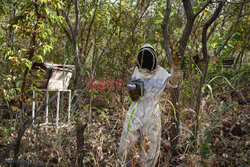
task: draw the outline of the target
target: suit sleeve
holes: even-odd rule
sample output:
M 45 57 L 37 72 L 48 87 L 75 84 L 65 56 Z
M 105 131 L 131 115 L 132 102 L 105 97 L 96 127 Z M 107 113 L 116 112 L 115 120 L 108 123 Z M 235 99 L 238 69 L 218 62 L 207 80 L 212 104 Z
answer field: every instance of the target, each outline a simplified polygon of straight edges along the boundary
M 177 88 L 178 84 L 178 82 L 175 81 L 180 81 L 179 80 L 179 74 L 178 74 L 171 70 L 171 74 L 170 74 L 164 69 L 165 84 L 165 86 L 172 88 Z M 175 82 L 171 82 L 174 80 Z
M 138 67 L 136 66 L 132 75 L 131 79 L 134 80 L 138 79 Z
M 167 84 L 168 86 L 173 88 L 177 88 L 179 82 L 182 81 L 182 72 L 181 70 L 172 68 L 171 71 L 171 75 L 167 80 Z

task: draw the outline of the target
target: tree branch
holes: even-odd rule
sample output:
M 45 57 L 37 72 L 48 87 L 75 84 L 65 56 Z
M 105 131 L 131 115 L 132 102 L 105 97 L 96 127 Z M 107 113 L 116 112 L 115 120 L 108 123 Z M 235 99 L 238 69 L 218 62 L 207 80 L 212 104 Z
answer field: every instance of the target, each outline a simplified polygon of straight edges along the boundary
M 7 29 L 9 28 L 7 28 L 2 25 L 1 24 L 1 28 L 5 31 L 9 30 Z
M 219 23 L 217 22 L 215 22 L 208 35 L 207 36 L 207 40 L 208 40 L 215 30 L 216 28 Z
M 85 5 L 83 9 L 82 15 L 80 17 L 80 21 L 79 19 L 80 25 L 78 26 L 81 26 L 82 21 L 84 17 L 86 8 L 86 4 L 83 5 Z M 82 1 L 85 3 L 85 0 Z
M 63 29 L 70 41 L 72 41 L 72 38 L 70 34 L 66 28 L 66 26 L 65 28 L 62 24 L 62 27 Z
M 244 43 L 243 47 L 242 48 L 242 49 L 238 55 L 234 64 L 234 69 L 236 69 L 236 66 L 240 57 L 244 52 L 248 45 L 249 40 L 249 36 L 248 36 Z
M 205 11 L 205 9 L 211 2 L 211 0 L 209 0 L 198 12 L 194 14 L 194 17 L 197 17 L 204 9 Z
M 104 47 L 101 53 L 98 55 L 96 63 L 92 72 L 91 77 L 93 77 L 95 72 L 95 70 L 99 62 L 101 56 L 105 53 L 106 49 L 105 47 Z M 105 46 L 110 43 L 111 40 L 117 29 L 118 21 L 116 22 L 116 26 L 114 30 L 107 41 Z
M 43 103 L 43 104 L 38 110 L 36 113 L 38 113 L 33 118 L 29 120 L 25 126 L 19 130 L 18 135 L 15 139 L 7 148 L 0 156 L 0 163 L 6 162 L 5 161 L 5 159 L 7 155 L 8 155 L 11 150 L 22 137 L 23 136 L 25 132 L 37 117 L 41 115 L 40 114 L 44 111 L 46 107 L 46 103 Z M 52 103 L 53 101 L 57 96 L 57 94 L 56 94 L 49 100 L 48 105 Z
M 166 53 L 166 57 L 168 58 L 168 63 L 170 68 L 172 65 L 172 55 L 170 49 L 170 42 L 168 29 L 167 27 L 169 22 L 169 18 L 171 11 L 171 0 L 167 0 L 166 3 L 166 13 L 165 11 L 163 22 L 161 26 L 163 33 L 163 47 Z
M 73 26 L 65 10 L 63 9 L 60 10 L 62 15 L 65 19 L 70 29 L 72 36 L 74 33 L 74 31 Z
M 191 0 L 182 0 L 183 5 L 184 7 L 185 13 L 187 20 L 187 22 L 184 30 L 180 40 L 179 41 L 178 56 L 183 57 L 184 55 L 188 40 L 192 30 L 193 24 L 195 19 L 193 11 L 191 2 L 189 1 Z
M 199 128 L 199 116 L 200 108 L 202 93 L 202 88 L 205 82 L 207 73 L 209 58 L 208 54 L 207 53 L 207 31 L 208 29 L 211 25 L 216 19 L 219 15 L 221 10 L 224 5 L 224 2 L 220 2 L 218 6 L 213 14 L 209 20 L 207 21 L 203 27 L 202 36 L 202 53 L 205 60 L 205 66 L 203 71 L 203 75 L 201 76 L 198 93 L 197 97 L 196 108 L 195 107 L 196 115 L 196 124 L 194 129 L 194 133 L 195 139 L 197 139 Z
M 220 53 L 226 45 L 232 36 L 235 32 L 238 25 L 241 14 L 243 9 L 244 3 L 242 3 L 239 15 L 238 16 L 236 23 L 233 30 L 227 38 L 223 45 L 221 46 L 215 54 L 214 56 L 216 56 L 220 54 Z
M 224 4 L 223 2 L 220 2 L 218 7 L 216 9 L 212 16 L 205 24 L 203 28 L 202 37 L 202 53 L 206 61 L 207 57 L 207 31 L 210 26 L 216 19 L 218 17 L 221 10 Z
M 250 0 L 245 0 L 242 2 L 233 2 L 225 0 L 216 0 L 218 1 L 212 1 L 211 3 L 226 2 L 224 3 L 231 4 L 244 4 L 250 2 Z
M 138 19 L 138 20 L 135 21 L 134 26 L 132 32 L 132 36 L 131 37 L 134 44 L 134 36 L 136 29 L 137 25 L 141 22 L 140 21 L 143 17 L 150 5 L 150 2 L 152 1 L 148 1 L 147 6 L 146 4 L 145 8 L 142 13 Z
M 66 11 L 67 15 L 67 17 L 69 13 L 71 8 L 71 3 L 72 5 L 73 0 L 70 0 L 70 1 L 66 8 L 67 8 L 67 13 Z
M 75 0 L 75 21 L 74 34 L 75 38 L 77 38 L 79 27 L 79 0 Z
M 97 4 L 92 18 L 88 29 L 88 33 L 86 41 L 85 46 L 84 54 L 86 55 L 88 46 L 88 44 L 91 32 L 91 29 L 95 19 L 97 7 Z

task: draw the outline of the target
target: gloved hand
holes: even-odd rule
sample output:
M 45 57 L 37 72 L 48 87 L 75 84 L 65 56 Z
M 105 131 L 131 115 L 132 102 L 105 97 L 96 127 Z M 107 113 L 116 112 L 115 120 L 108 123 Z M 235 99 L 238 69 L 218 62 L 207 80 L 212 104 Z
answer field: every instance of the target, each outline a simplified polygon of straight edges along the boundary
M 127 88 L 129 93 L 129 95 L 134 102 L 139 100 L 140 97 L 144 95 L 144 83 L 140 80 L 134 80 L 132 81 L 127 84 Z
M 172 68 L 176 70 L 181 70 L 181 65 L 183 61 L 183 58 L 179 56 L 173 56 L 172 59 L 173 64 L 172 62 Z

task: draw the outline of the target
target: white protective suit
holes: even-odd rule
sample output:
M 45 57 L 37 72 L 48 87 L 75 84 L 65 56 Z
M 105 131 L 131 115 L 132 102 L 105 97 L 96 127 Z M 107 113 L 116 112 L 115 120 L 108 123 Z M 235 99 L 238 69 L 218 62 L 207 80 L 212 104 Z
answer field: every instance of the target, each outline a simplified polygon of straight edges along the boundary
M 145 92 L 143 96 L 136 102 L 132 102 L 128 111 L 123 128 L 122 134 L 120 142 L 120 146 L 118 150 L 119 157 L 118 161 L 120 165 L 125 166 L 130 166 L 136 162 L 144 166 L 150 167 L 154 167 L 156 165 L 159 155 L 160 151 L 161 131 L 161 114 L 159 106 L 160 97 L 166 85 L 174 88 L 178 86 L 174 85 L 171 85 L 169 81 L 171 75 L 162 67 L 158 65 L 156 65 L 154 70 L 150 71 L 151 70 L 136 67 L 132 76 L 132 79 L 142 79 L 144 82 Z M 151 45 L 147 44 L 141 48 L 148 47 L 152 47 Z M 138 62 L 138 54 L 137 56 L 137 64 Z M 156 54 L 153 55 L 156 56 Z M 154 62 L 157 63 L 157 61 Z

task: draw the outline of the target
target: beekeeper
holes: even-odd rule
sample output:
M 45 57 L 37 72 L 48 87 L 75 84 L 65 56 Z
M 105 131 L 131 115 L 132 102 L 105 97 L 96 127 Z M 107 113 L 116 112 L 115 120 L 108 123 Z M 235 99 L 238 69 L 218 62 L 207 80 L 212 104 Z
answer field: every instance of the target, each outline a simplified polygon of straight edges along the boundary
M 165 86 L 176 88 L 178 83 L 182 79 L 182 75 L 180 65 L 181 59 L 177 58 L 173 59 L 173 63 L 170 74 L 162 67 L 157 64 L 157 56 L 155 51 L 151 45 L 145 43 L 138 52 L 136 59 L 137 65 L 134 70 L 133 74 L 130 80 L 128 86 L 130 95 L 133 102 L 132 103 L 127 113 L 120 141 L 120 145 L 118 151 L 119 158 L 118 163 L 123 166 L 130 166 L 134 164 L 138 163 L 144 166 L 150 167 L 154 167 L 156 165 L 159 155 L 160 151 L 161 131 L 161 114 L 160 110 L 159 105 L 160 98 Z

